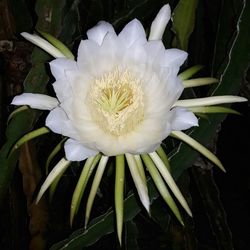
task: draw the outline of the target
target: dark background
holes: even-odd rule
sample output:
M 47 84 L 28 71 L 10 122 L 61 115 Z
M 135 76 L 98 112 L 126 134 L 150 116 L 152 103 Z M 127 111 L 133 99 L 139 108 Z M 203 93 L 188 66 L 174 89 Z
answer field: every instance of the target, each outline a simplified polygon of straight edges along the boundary
M 198 158 L 193 167 L 183 172 L 178 182 L 188 200 L 192 203 L 193 221 L 183 213 L 186 223 L 186 228 L 180 227 L 173 217 L 171 218 L 165 204 L 159 199 L 154 203 L 153 210 L 157 215 L 151 219 L 143 212 L 125 225 L 125 243 L 123 248 L 130 249 L 197 249 L 206 250 L 225 249 L 248 250 L 250 245 L 250 215 L 250 171 L 249 167 L 250 141 L 249 133 L 250 123 L 250 111 L 248 102 L 231 106 L 236 110 L 240 112 L 241 116 L 229 115 L 217 129 L 215 136 L 210 141 L 209 148 L 215 151 L 227 170 L 226 174 L 215 168 L 207 161 L 202 158 Z M 41 182 L 41 177 L 44 171 L 34 159 L 20 158 L 21 165 L 16 169 L 1 208 L 0 235 L 0 249 L 46 249 L 53 244 L 69 236 L 72 231 L 82 226 L 80 222 L 73 230 L 67 224 L 68 206 L 73 186 L 76 180 L 77 170 L 69 172 L 63 179 L 54 201 L 50 205 L 44 200 L 38 209 L 32 207 L 33 196 Z M 23 30 L 31 32 L 34 28 L 37 21 L 37 16 L 35 10 L 35 1 L 13 1 L 1 0 L 0 5 L 0 112 L 0 145 L 3 145 L 6 139 L 4 135 L 7 123 L 7 117 L 13 109 L 9 104 L 14 95 L 22 92 L 22 84 L 32 64 L 31 58 L 32 46 L 21 38 L 19 34 Z M 126 5 L 134 5 L 131 1 L 90 1 L 80 1 L 78 6 L 80 23 L 73 37 L 77 39 L 85 34 L 86 30 L 96 24 L 97 20 L 104 19 L 113 23 L 119 31 L 126 21 L 136 16 L 143 22 L 144 27 L 148 27 L 154 16 L 165 1 L 146 1 L 130 15 L 120 21 L 114 21 L 128 13 Z M 188 49 L 189 53 L 188 67 L 197 64 L 207 65 L 199 75 L 206 76 L 215 71 L 212 60 L 216 39 L 216 30 L 219 18 L 220 8 L 227 7 L 223 1 L 200 1 L 197 10 L 197 19 Z M 55 136 L 45 136 L 40 140 L 36 140 L 23 149 L 21 155 L 36 155 L 40 162 L 45 162 L 44 155 L 51 149 L 46 145 L 53 144 L 59 139 Z M 104 182 L 104 196 L 107 200 L 98 199 L 94 213 L 97 215 L 106 211 L 112 204 L 112 200 L 108 194 L 113 191 L 109 184 Z M 87 249 L 119 249 L 114 233 L 104 237 Z M 249 98 L 250 94 L 248 67 L 241 79 L 240 95 Z M 232 27 L 232 38 L 235 31 L 235 20 L 228 14 L 225 18 L 229 28 Z M 228 1 L 232 4 L 234 12 L 231 16 L 237 18 L 238 12 L 238 5 L 236 1 Z M 36 165 L 36 171 L 32 170 L 29 176 L 29 169 L 22 167 L 30 161 Z M 167 33 L 168 37 L 164 37 L 166 44 L 170 43 L 173 33 L 168 29 Z M 208 92 L 208 88 L 199 90 L 194 94 L 201 95 Z M 38 124 L 43 122 L 45 115 L 41 115 L 38 120 Z M 176 5 L 178 1 L 170 1 L 172 7 Z M 73 46 L 73 52 L 77 47 L 77 41 Z M 244 52 L 249 55 L 249 50 Z

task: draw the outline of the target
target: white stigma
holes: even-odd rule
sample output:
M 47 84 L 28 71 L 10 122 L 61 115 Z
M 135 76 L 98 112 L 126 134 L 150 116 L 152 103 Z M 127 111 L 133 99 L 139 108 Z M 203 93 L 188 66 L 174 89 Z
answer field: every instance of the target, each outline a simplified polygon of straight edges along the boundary
M 144 96 L 140 80 L 133 75 L 129 70 L 121 70 L 117 68 L 116 69 L 108 73 L 97 79 L 95 79 L 90 88 L 88 98 L 88 102 L 93 118 L 104 131 L 113 135 L 118 136 L 124 135 L 130 132 L 143 120 L 144 112 Z

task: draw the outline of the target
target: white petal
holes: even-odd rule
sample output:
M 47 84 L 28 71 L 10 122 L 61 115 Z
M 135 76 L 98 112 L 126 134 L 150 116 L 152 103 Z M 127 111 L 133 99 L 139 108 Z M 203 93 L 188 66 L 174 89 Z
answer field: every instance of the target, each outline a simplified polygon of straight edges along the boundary
M 89 39 L 95 42 L 99 45 L 101 45 L 105 36 L 109 32 L 115 33 L 113 26 L 109 23 L 104 21 L 99 21 L 97 25 L 87 31 L 87 35 L 88 39 Z
M 148 193 L 147 184 L 143 179 L 141 176 L 139 171 L 135 160 L 133 156 L 133 155 L 126 153 L 125 155 L 130 171 L 132 177 L 136 187 L 138 194 L 143 205 L 147 211 L 149 214 L 150 212 L 150 203 Z
M 89 157 L 94 156 L 99 153 L 96 151 L 91 149 L 84 146 L 78 142 L 74 140 L 70 139 L 68 139 L 65 143 L 64 147 L 65 151 L 66 157 L 69 161 L 80 161 L 84 160 Z
M 73 126 L 71 121 L 68 118 L 66 114 L 60 107 L 56 107 L 56 108 L 52 110 L 49 114 L 46 119 L 46 126 L 51 130 L 56 133 L 61 134 L 65 136 L 77 139 L 77 134 Z
M 94 42 L 90 40 L 81 40 L 81 41 L 78 48 L 78 54 L 77 61 L 78 65 L 79 63 L 83 64 L 90 61 L 89 60 L 92 58 L 89 58 L 89 55 L 93 55 L 100 47 Z
M 156 57 L 160 56 L 159 55 L 164 53 L 165 49 L 164 45 L 163 45 L 162 41 L 158 41 L 158 40 L 156 41 L 149 41 L 149 42 L 144 45 L 146 46 L 144 46 L 147 52 L 148 56 L 148 62 L 152 63 L 153 62 L 155 61 Z
M 160 55 L 159 59 L 160 63 L 161 66 L 168 67 L 179 67 L 183 64 L 186 59 L 188 55 L 187 52 L 177 49 L 173 48 L 171 49 L 166 49 L 164 53 Z
M 39 36 L 34 34 L 30 34 L 26 32 L 22 32 L 21 35 L 26 39 L 32 43 L 36 45 L 44 50 L 54 57 L 57 58 L 61 57 L 65 57 L 66 56 L 62 53 L 55 47 L 47 41 Z
M 56 80 L 58 80 L 64 78 L 65 78 L 65 71 L 68 70 L 77 70 L 77 65 L 75 61 L 69 59 L 63 58 L 59 58 L 54 60 L 49 63 L 51 71 Z
M 54 108 L 58 105 L 58 101 L 57 99 L 46 95 L 40 94 L 26 93 L 24 93 L 15 97 L 14 98 L 11 104 L 16 105 L 27 105 L 31 107 L 31 108 L 43 110 L 50 110 Z
M 126 47 L 128 48 L 132 46 L 133 45 L 142 45 L 146 43 L 146 37 L 144 29 L 141 23 L 136 19 L 133 20 L 127 24 L 119 34 L 118 36 Z
M 170 6 L 167 4 L 162 7 L 156 17 L 152 23 L 150 30 L 149 40 L 158 40 L 162 39 L 163 34 L 165 30 L 167 24 L 170 19 L 171 15 L 171 13 Z
M 80 43 L 78 50 L 77 64 L 79 68 L 79 70 L 93 74 L 94 74 L 96 69 L 98 69 L 96 65 L 97 64 L 99 59 L 100 59 L 99 54 L 101 47 L 99 46 L 94 42 L 90 40 L 82 40 Z
M 62 102 L 67 99 L 71 96 L 72 96 L 72 91 L 69 81 L 68 81 L 64 79 L 65 80 L 59 80 L 53 83 L 53 87 L 57 97 L 60 102 Z
M 198 126 L 198 120 L 194 114 L 190 111 L 184 108 L 175 108 L 170 111 L 171 113 L 171 121 L 170 121 L 172 129 L 178 131 L 187 129 L 193 126 Z
M 133 69 L 134 68 L 139 66 L 137 65 L 146 65 L 147 59 L 147 54 L 145 48 L 142 46 L 134 46 L 124 51 L 124 54 L 123 61 L 125 67 L 128 68 L 132 67 L 131 68 L 132 71 Z

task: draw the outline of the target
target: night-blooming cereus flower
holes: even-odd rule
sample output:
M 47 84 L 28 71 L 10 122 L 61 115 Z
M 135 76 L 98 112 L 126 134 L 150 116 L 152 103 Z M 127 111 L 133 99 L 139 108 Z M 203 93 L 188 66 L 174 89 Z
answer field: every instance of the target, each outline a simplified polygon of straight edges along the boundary
M 50 68 L 55 80 L 53 85 L 57 98 L 39 94 L 25 93 L 14 98 L 12 104 L 19 105 L 27 105 L 31 107 L 50 111 L 46 121 L 46 126 L 52 131 L 68 138 L 64 145 L 66 159 L 62 159 L 52 171 L 43 185 L 38 196 L 38 200 L 55 178 L 65 170 L 71 161 L 81 161 L 87 159 L 72 199 L 71 212 L 71 222 L 78 208 L 81 197 L 89 177 L 88 173 L 91 173 L 99 161 L 87 204 L 86 215 L 86 222 L 88 220 L 93 201 L 109 156 L 116 156 L 116 189 L 115 200 L 119 241 L 121 239 L 123 200 L 124 166 L 124 154 L 143 205 L 149 211 L 149 201 L 145 175 L 142 160 L 146 166 L 159 191 L 179 220 L 182 222 L 179 212 L 164 182 L 165 181 L 185 210 L 191 215 L 190 209 L 165 166 L 169 163 L 159 147 L 164 139 L 171 134 L 175 137 L 180 138 L 191 144 L 181 131 L 198 125 L 198 120 L 189 107 L 193 100 L 178 104 L 178 100 L 184 88 L 184 84 L 178 75 L 179 69 L 187 57 L 187 53 L 177 49 L 165 49 L 161 39 L 166 26 L 170 18 L 170 7 L 166 4 L 160 11 L 152 24 L 148 41 L 143 26 L 139 21 L 135 19 L 128 23 L 117 36 L 111 24 L 102 21 L 86 32 L 88 39 L 81 41 L 78 50 L 77 60 L 75 61 L 62 56 L 50 62 Z M 23 32 L 23 36 L 43 48 L 40 40 L 34 42 L 37 38 Z M 195 144 L 192 140 L 192 146 L 202 148 L 201 152 L 211 159 L 216 159 L 200 145 Z M 46 51 L 53 50 L 53 46 Z M 213 160 L 217 164 L 221 164 Z
M 177 49 L 165 49 L 161 40 L 147 41 L 145 32 L 140 22 L 135 19 L 126 25 L 124 29 L 117 35 L 109 23 L 101 22 L 87 32 L 88 39 L 80 42 L 77 61 L 70 60 L 65 58 L 58 58 L 50 63 L 51 71 L 56 80 L 53 85 L 57 98 L 53 98 L 48 96 L 28 93 L 15 97 L 12 103 L 17 105 L 26 104 L 32 107 L 51 110 L 46 120 L 46 126 L 55 132 L 71 138 L 65 143 L 66 158 L 71 161 L 78 161 L 83 160 L 100 152 L 108 156 L 112 156 L 126 153 L 139 154 L 153 152 L 172 131 L 185 129 L 198 125 L 197 119 L 193 113 L 184 108 L 177 107 L 171 108 L 179 98 L 184 88 L 182 83 L 177 75 L 179 68 L 187 58 L 187 53 Z

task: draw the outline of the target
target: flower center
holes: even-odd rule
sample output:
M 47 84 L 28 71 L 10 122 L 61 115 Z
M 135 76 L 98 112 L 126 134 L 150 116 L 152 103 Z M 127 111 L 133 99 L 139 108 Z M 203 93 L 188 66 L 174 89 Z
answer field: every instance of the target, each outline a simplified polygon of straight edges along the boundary
M 108 73 L 97 79 L 95 79 L 90 88 L 88 98 L 88 103 L 94 119 L 104 131 L 116 136 L 124 135 L 133 130 L 143 120 L 144 112 L 144 96 L 140 80 L 135 77 L 129 70 L 121 70 L 117 68 L 116 69 Z

